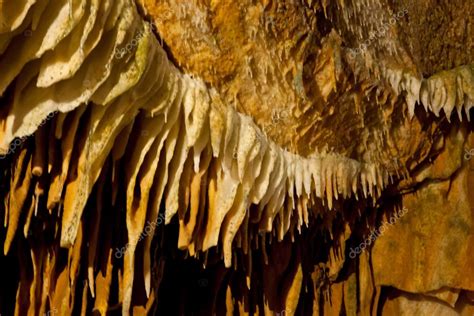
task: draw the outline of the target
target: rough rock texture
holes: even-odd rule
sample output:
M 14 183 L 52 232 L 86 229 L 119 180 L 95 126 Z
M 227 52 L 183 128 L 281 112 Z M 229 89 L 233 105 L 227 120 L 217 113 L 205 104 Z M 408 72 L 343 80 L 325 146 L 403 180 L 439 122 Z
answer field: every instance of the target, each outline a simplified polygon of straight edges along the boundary
M 471 315 L 474 311 L 474 134 L 470 117 L 474 103 L 474 3 L 467 1 L 346 1 L 278 1 L 76 0 L 0 1 L 0 170 L 4 180 L 0 187 L 4 225 L 0 232 L 4 253 L 1 257 L 0 313 L 10 315 L 135 314 L 394 315 Z

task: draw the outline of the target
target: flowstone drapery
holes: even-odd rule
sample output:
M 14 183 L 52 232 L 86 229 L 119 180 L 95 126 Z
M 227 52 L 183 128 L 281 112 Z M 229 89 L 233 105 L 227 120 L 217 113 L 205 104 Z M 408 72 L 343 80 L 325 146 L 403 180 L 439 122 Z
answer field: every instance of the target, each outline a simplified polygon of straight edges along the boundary
M 474 5 L 467 1 L 456 3 L 368 1 L 218 1 L 44 0 L 0 1 L 0 170 L 4 180 L 0 188 L 4 226 L 0 233 L 4 253 L 1 257 L 0 313 L 20 315 L 116 313 L 129 314 L 232 314 L 328 315 L 463 314 L 474 312 L 474 277 L 472 253 L 474 230 L 474 138 L 470 115 L 474 106 L 474 13 Z M 444 22 L 440 26 L 427 14 L 429 7 Z

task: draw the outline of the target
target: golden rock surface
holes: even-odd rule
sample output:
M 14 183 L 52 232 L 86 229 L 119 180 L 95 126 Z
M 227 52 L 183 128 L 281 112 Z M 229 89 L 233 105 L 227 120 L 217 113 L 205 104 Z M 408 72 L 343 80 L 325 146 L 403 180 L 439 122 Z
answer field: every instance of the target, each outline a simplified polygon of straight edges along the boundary
M 472 315 L 474 308 L 473 234 L 474 212 L 474 132 L 470 118 L 474 104 L 474 4 L 469 1 L 401 1 L 396 4 L 386 0 L 352 1 L 298 1 L 54 0 L 0 1 L 0 161 L 3 226 L 0 237 L 3 247 L 0 265 L 0 313 L 4 315 L 146 314 L 215 315 Z

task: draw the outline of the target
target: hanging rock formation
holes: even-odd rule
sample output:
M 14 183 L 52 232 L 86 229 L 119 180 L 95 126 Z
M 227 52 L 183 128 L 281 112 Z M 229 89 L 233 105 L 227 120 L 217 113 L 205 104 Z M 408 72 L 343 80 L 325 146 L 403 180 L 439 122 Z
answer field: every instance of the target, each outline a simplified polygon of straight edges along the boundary
M 226 314 L 303 315 L 470 315 L 474 314 L 474 136 L 471 118 L 474 101 L 474 4 L 468 1 L 402 1 L 396 4 L 386 0 L 354 1 L 278 1 L 76 0 L 6 0 L 0 3 L 0 170 L 4 180 L 0 189 L 4 226 L 0 231 L 3 247 L 0 294 L 0 313 L 8 315 L 135 314 L 222 315 Z

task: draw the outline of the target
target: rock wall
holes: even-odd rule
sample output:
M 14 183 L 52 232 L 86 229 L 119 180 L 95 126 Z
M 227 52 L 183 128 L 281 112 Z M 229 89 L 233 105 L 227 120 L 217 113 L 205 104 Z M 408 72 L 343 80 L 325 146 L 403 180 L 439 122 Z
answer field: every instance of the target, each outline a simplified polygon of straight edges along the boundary
M 474 5 L 467 1 L 433 3 L 429 1 L 393 3 L 387 0 L 356 1 L 241 1 L 24 0 L 0 2 L 0 161 L 3 226 L 0 236 L 4 251 L 0 258 L 0 313 L 8 315 L 170 314 L 191 315 L 258 314 L 275 315 L 471 315 L 474 311 L 473 235 L 474 197 L 474 135 L 470 116 L 474 102 L 474 13 Z

